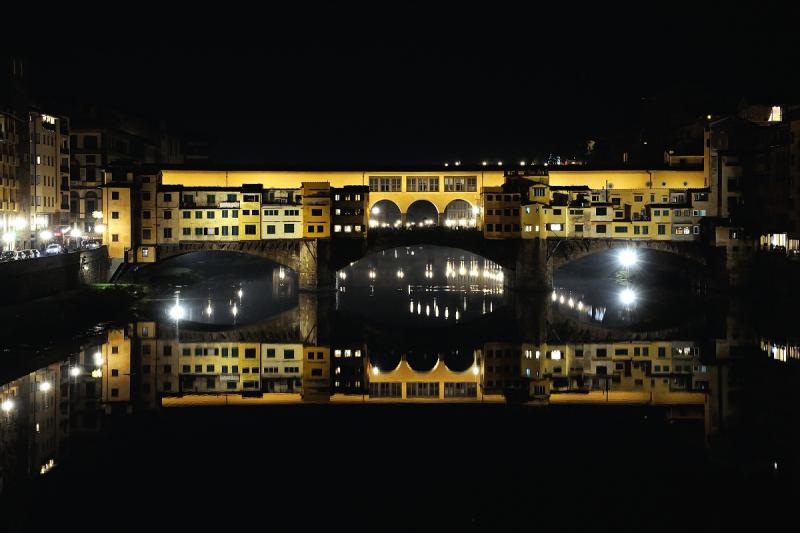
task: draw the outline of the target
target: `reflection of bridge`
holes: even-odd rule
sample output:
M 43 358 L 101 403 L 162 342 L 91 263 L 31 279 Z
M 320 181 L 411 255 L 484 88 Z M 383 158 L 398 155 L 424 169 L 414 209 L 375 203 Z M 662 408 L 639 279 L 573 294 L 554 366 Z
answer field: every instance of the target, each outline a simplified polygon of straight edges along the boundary
M 584 257 L 616 249 L 633 247 L 675 255 L 702 269 L 724 267 L 717 249 L 696 241 L 550 238 L 546 240 L 532 239 L 499 240 L 485 239 L 481 231 L 434 227 L 421 229 L 372 231 L 366 240 L 275 239 L 250 241 L 185 241 L 175 244 L 159 245 L 157 258 L 162 259 L 197 251 L 226 251 L 254 255 L 287 267 L 297 272 L 301 290 L 327 289 L 334 286 L 336 270 L 371 254 L 392 248 L 421 245 L 434 245 L 459 249 L 484 257 L 510 270 L 514 274 L 508 278 L 510 286 L 522 290 L 547 290 L 552 286 L 553 274 L 561 266 Z

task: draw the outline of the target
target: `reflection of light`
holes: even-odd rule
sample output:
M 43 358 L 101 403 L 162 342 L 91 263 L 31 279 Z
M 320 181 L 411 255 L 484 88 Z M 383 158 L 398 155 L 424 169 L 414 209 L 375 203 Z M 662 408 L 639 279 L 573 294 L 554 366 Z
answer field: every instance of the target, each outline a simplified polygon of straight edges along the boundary
M 0 409 L 4 412 L 8 413 L 9 412 L 14 408 L 14 404 L 13 400 L 9 399 L 7 399 L 0 404 Z
M 426 304 L 425 311 L 426 316 L 430 316 L 430 305 Z
M 556 292 L 554 291 L 551 296 L 552 301 L 554 301 L 555 302 L 558 298 L 558 296 Z
M 414 311 L 414 304 L 413 299 L 410 303 L 410 312 L 413 313 Z
M 342 271 L 339 274 L 340 279 L 345 280 L 347 276 L 346 272 Z
M 238 315 L 239 309 L 238 311 L 238 306 L 235 304 L 234 304 L 231 310 L 232 314 L 233 314 L 234 318 Z
M 577 305 L 577 307 L 579 311 L 583 310 L 583 303 L 579 301 Z
M 565 301 L 565 299 L 563 295 L 562 294 L 559 298 L 559 302 L 563 304 Z
M 279 279 L 284 280 L 286 275 L 283 267 L 280 267 L 279 270 Z
M 574 302 L 573 298 L 570 297 L 568 300 L 568 306 L 571 308 L 575 307 L 574 306 Z
M 210 303 L 209 303 L 205 311 L 207 315 L 208 316 L 210 317 L 213 313 L 213 309 Z
M 241 299 L 243 295 L 243 290 L 240 288 L 237 292 L 237 296 Z
M 620 294 L 620 301 L 625 305 L 630 305 L 634 303 L 636 299 L 636 295 L 634 291 L 629 288 L 625 288 Z
M 185 312 L 183 308 L 180 304 L 176 303 L 173 307 L 170 308 L 169 312 L 169 316 L 174 320 L 181 320 L 184 316 Z
M 635 250 L 629 248 L 625 248 L 618 253 L 618 260 L 622 267 L 630 267 L 635 265 L 638 260 L 638 256 Z
M 39 390 L 43 392 L 47 392 L 51 390 L 52 386 L 51 382 L 46 381 L 42 382 L 39 386 Z
M 404 273 L 402 269 L 399 269 L 396 274 L 396 277 L 400 279 L 404 278 Z

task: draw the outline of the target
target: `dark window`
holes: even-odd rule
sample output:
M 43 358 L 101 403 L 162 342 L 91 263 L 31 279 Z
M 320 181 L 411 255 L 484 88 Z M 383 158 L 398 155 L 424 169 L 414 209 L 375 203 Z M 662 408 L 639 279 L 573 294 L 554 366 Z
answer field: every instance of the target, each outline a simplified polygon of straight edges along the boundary
M 256 225 L 248 224 L 249 225 L 245 225 L 245 234 L 248 235 L 255 235 L 256 233 Z

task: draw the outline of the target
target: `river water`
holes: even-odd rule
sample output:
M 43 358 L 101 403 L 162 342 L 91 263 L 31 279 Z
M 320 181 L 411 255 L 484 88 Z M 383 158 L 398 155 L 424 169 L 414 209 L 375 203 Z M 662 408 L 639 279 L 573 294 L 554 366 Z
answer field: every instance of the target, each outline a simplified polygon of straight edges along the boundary
M 523 523 L 537 516 L 543 523 L 577 528 L 641 520 L 657 521 L 661 529 L 681 528 L 699 506 L 706 512 L 697 523 L 707 529 L 754 518 L 758 504 L 787 509 L 798 480 L 798 375 L 800 344 L 786 305 L 759 310 L 740 299 L 702 294 L 690 283 L 663 278 L 673 267 L 653 255 L 623 267 L 613 255 L 596 257 L 559 271 L 552 294 L 520 294 L 508 288 L 514 274 L 483 258 L 462 251 L 435 247 L 413 247 L 384 251 L 340 270 L 334 294 L 299 294 L 294 272 L 259 260 L 213 253 L 185 255 L 136 278 L 153 288 L 135 320 L 104 326 L 74 349 L 74 340 L 2 372 L 0 423 L 3 518 L 7 530 L 39 530 L 56 525 L 95 530 L 246 524 L 282 524 L 383 529 L 394 525 L 486 529 Z M 606 507 L 619 497 L 620 510 Z

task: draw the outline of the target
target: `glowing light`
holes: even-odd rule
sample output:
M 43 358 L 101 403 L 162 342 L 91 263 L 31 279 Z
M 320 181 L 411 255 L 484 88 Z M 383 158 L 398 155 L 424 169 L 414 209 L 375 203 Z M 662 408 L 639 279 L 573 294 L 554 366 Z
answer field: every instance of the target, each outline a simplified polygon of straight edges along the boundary
M 51 390 L 52 386 L 51 382 L 46 381 L 42 382 L 39 386 L 39 390 L 43 392 L 47 392 Z
M 82 236 L 82 232 L 81 230 L 77 228 L 73 228 L 70 232 L 70 236 L 77 238 L 79 238 Z
M 620 301 L 625 305 L 629 305 L 633 304 L 636 300 L 636 294 L 631 288 L 625 288 L 620 294 Z
M 72 377 L 76 377 L 80 375 L 81 373 L 81 369 L 78 367 L 73 367 L 71 368 L 70 369 L 70 374 Z
M 94 227 L 94 232 L 99 234 L 104 232 L 105 230 L 105 225 L 103 224 L 96 224 Z
M 13 221 L 13 226 L 18 230 L 23 229 L 27 227 L 27 221 L 22 217 L 18 217 Z
M 340 279 L 345 280 L 346 280 L 347 276 L 346 272 L 342 271 L 339 274 Z
M 183 319 L 185 312 L 184 308 L 178 303 L 174 303 L 176 304 L 170 308 L 169 313 L 170 318 L 177 321 Z
M 280 267 L 279 270 L 279 279 L 283 280 L 286 276 L 286 274 L 283 267 Z
M 96 366 L 99 366 L 103 364 L 103 357 L 101 352 L 97 351 L 93 356 L 93 360 Z
M 480 212 L 480 208 L 477 206 L 473 206 L 472 209 L 472 214 L 477 216 Z
M 92 378 L 101 378 L 102 376 L 102 370 L 100 369 L 94 369 L 91 374 Z
M 378 206 L 374 206 L 373 208 L 372 206 L 371 212 L 373 215 L 377 215 L 380 214 L 380 209 Z
M 524 161 L 520 161 L 520 166 L 525 166 L 526 162 L 523 160 Z
M 502 166 L 503 164 L 503 162 L 502 161 L 498 161 L 498 166 Z
M 577 309 L 582 312 L 584 305 L 583 303 L 579 301 L 577 305 Z
M 552 301 L 557 301 L 558 297 L 557 293 L 558 292 L 554 291 L 551 296 Z
M 40 239 L 46 241 L 47 241 L 53 238 L 53 234 L 50 230 L 44 230 L 39 233 L 39 235 Z
M 472 370 L 473 375 L 478 376 L 480 371 L 478 366 L 477 365 L 473 365 Z
M 482 161 L 482 166 L 487 166 L 488 164 L 488 162 L 486 161 Z
M 205 311 L 206 315 L 210 317 L 213 313 L 213 309 L 211 304 L 209 303 L 206 308 Z
M 551 353 L 551 359 L 554 360 L 560 360 L 562 355 L 561 351 L 559 350 L 553 350 Z
M 373 366 L 372 371 L 374 375 L 377 375 L 381 372 L 380 371 L 379 367 L 375 366 Z
M 634 266 L 638 261 L 638 255 L 636 251 L 629 248 L 625 248 L 618 253 L 618 260 L 621 266 L 628 268 Z
M 234 304 L 231 310 L 232 313 L 235 319 L 239 312 L 238 307 L 236 304 Z
M 241 299 L 243 295 L 243 290 L 240 288 L 237 292 L 237 296 Z
M 563 304 L 565 301 L 565 299 L 563 295 L 562 294 L 559 298 L 559 303 Z
M 14 407 L 14 401 L 10 399 L 6 399 L 0 404 L 0 408 L 3 412 L 7 413 L 11 411 Z
M 575 306 L 573 298 L 570 297 L 567 302 L 569 307 L 572 308 Z
M 400 279 L 404 278 L 404 273 L 402 269 L 400 269 L 396 272 L 396 276 L 399 280 Z

